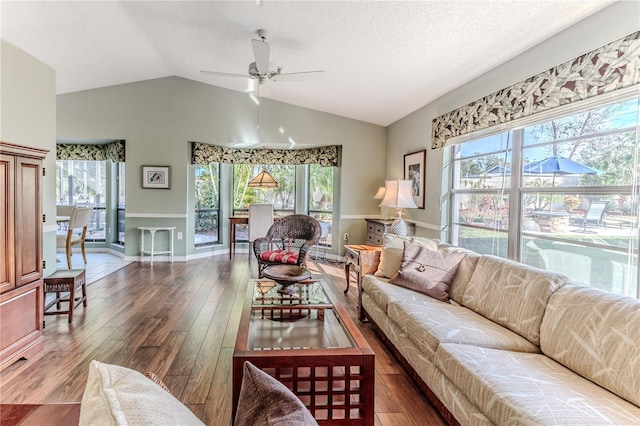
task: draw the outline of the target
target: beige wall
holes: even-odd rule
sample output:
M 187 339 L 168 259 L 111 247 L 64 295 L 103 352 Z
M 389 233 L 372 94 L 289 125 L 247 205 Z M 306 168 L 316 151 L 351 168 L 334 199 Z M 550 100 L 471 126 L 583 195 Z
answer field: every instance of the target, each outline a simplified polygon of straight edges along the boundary
M 420 226 L 417 233 L 438 237 L 441 225 L 446 223 L 441 217 L 442 172 L 443 150 L 434 150 L 430 148 L 431 126 L 432 120 L 438 116 L 558 65 L 640 29 L 640 1 L 626 1 L 616 3 L 589 17 L 504 64 L 442 97 L 387 127 L 387 146 L 386 169 L 388 178 L 399 178 L 403 172 L 403 155 L 422 149 L 427 150 L 426 171 L 425 210 L 408 210 L 407 219 L 416 221 Z
M 44 228 L 44 259 L 47 264 L 45 276 L 56 269 L 55 244 L 55 230 L 57 229 L 55 219 L 55 143 L 56 139 L 55 80 L 55 71 L 38 60 L 2 39 L 0 49 L 0 140 L 17 144 L 50 150 L 44 162 L 48 174 L 43 179 L 43 212 L 47 218 Z
M 262 98 L 259 131 L 256 130 L 257 107 L 247 94 L 175 77 L 164 78 L 57 96 L 57 134 L 59 138 L 126 139 L 126 181 L 127 213 L 126 255 L 134 255 L 137 250 L 138 233 L 134 228 L 143 223 L 169 223 L 187 235 L 190 224 L 186 217 L 191 214 L 191 182 L 189 140 L 223 145 L 283 148 L 290 147 L 289 136 L 299 145 L 342 145 L 341 196 L 338 205 L 342 219 L 335 234 L 346 232 L 364 233 L 364 216 L 380 214 L 372 196 L 384 179 L 385 131 L 383 127 Z M 139 168 L 143 165 L 168 165 L 172 167 L 171 190 L 141 189 Z M 193 254 L 192 241 L 186 240 L 176 242 L 178 256 Z M 226 238 L 227 232 L 225 227 L 221 233 Z

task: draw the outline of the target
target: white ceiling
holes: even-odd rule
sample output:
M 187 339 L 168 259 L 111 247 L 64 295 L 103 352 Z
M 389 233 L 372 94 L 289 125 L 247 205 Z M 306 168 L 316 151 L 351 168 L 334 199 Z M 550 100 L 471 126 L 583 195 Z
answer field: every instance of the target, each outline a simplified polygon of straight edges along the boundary
M 459 1 L 290 1 L 262 0 L 260 8 L 256 1 L 2 1 L 0 7 L 2 38 L 31 54 L 56 70 L 58 94 L 169 76 L 177 76 L 235 90 L 246 91 L 248 80 L 202 75 L 200 69 L 243 74 L 254 59 L 250 41 L 258 28 L 267 29 L 271 52 L 270 60 L 288 72 L 324 69 L 322 79 L 299 82 L 267 82 L 261 89 L 260 96 L 385 126 L 519 54 L 574 23 L 612 3 L 600 0 L 582 1 L 477 0 Z

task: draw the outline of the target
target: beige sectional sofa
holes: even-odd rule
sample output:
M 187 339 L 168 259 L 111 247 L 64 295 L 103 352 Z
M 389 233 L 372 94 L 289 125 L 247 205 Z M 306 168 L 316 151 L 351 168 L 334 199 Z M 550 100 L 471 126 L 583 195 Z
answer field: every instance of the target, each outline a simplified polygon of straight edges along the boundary
M 361 317 L 369 319 L 448 421 L 467 425 L 486 424 L 599 425 L 640 425 L 640 301 L 573 284 L 566 277 L 493 256 L 481 255 L 416 237 L 403 238 L 385 235 L 385 245 L 380 255 L 371 256 L 373 263 L 362 266 L 367 273 L 361 282 Z M 408 266 L 406 257 L 399 266 L 397 256 L 406 239 L 442 253 L 466 252 L 459 264 L 449 288 L 450 303 L 437 300 L 415 290 L 389 283 L 389 275 Z

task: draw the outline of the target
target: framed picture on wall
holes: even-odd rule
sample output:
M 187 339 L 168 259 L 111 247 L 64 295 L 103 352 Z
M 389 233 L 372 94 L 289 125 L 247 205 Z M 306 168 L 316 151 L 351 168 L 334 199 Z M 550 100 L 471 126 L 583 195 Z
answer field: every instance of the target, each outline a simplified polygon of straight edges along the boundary
M 419 151 L 404 155 L 404 179 L 412 181 L 412 191 L 415 204 L 421 209 L 425 209 L 425 172 L 426 150 Z
M 170 166 L 142 166 L 142 188 L 159 189 L 170 189 Z

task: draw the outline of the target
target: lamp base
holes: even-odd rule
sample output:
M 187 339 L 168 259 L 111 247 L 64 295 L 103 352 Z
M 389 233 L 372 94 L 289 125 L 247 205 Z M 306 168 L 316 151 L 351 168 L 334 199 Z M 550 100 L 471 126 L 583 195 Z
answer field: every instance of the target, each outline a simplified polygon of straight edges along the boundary
M 407 236 L 408 234 L 408 227 L 406 223 L 401 217 L 397 217 L 392 223 L 390 227 L 390 233 L 400 236 Z

